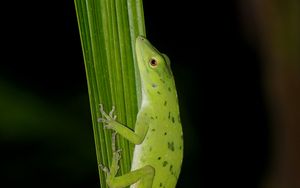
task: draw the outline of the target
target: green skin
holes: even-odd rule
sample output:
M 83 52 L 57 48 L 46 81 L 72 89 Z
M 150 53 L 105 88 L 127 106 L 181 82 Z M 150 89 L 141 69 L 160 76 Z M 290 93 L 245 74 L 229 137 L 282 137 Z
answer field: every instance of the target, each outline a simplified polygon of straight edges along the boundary
M 108 115 L 104 112 L 102 104 L 100 110 L 104 118 L 99 118 L 99 122 L 104 122 L 106 128 L 114 130 L 113 139 L 113 159 L 109 170 L 104 167 L 103 170 L 107 172 L 107 182 L 110 188 L 121 188 L 131 185 L 131 188 L 175 188 L 180 171 L 183 157 L 183 138 L 176 89 L 174 80 L 170 66 L 170 62 L 167 56 L 161 53 L 152 46 L 148 40 L 140 36 L 136 40 L 136 53 L 141 80 L 142 88 L 142 104 L 138 113 L 134 131 L 115 121 L 116 117 L 113 114 L 113 109 Z M 116 176 L 118 169 L 118 162 L 120 158 L 120 154 L 115 147 L 115 136 L 116 132 L 136 145 L 135 146 L 131 172 L 121 176 Z

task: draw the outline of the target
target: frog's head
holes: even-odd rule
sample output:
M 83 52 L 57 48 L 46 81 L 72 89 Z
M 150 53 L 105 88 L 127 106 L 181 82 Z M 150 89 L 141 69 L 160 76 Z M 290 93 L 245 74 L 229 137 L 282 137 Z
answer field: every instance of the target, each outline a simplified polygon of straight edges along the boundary
M 160 88 L 167 88 L 165 87 L 160 87 L 164 84 L 168 84 L 172 80 L 172 73 L 171 71 L 169 58 L 164 54 L 160 53 L 147 39 L 141 36 L 139 36 L 136 40 L 136 52 L 138 65 L 144 92 L 156 93 L 160 93 Z

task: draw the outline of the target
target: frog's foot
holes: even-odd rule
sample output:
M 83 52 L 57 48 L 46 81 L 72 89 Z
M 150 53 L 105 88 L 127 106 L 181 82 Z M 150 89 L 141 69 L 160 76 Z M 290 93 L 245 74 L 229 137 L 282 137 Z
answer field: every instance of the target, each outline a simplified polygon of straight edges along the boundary
M 103 171 L 109 176 L 110 175 L 110 171 L 109 168 L 100 163 L 99 166 L 99 168 Z
M 113 129 L 114 128 L 113 124 L 115 121 L 117 116 L 115 114 L 114 116 L 115 107 L 113 106 L 111 111 L 110 111 L 108 115 L 105 111 L 104 112 L 103 106 L 104 105 L 100 104 L 100 111 L 103 117 L 104 118 L 98 118 L 98 122 L 101 122 L 105 124 L 104 127 L 105 128 L 109 129 Z

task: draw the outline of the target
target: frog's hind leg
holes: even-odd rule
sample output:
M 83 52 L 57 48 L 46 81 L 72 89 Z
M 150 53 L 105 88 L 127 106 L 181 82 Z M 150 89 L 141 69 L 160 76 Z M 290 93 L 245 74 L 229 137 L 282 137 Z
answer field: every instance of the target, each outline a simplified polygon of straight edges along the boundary
M 103 171 L 107 173 L 107 179 L 109 179 L 116 176 L 117 173 L 119 169 L 119 165 L 118 164 L 121 157 L 120 153 L 121 151 L 121 149 L 116 150 L 116 137 L 117 133 L 115 132 L 113 132 L 112 137 L 112 146 L 113 156 L 112 163 L 109 169 L 101 164 L 99 166 Z
M 116 177 L 110 176 L 111 177 L 107 179 L 107 184 L 108 184 L 110 188 L 121 188 L 125 187 L 138 183 L 138 188 L 152 188 L 155 171 L 153 167 L 149 165 L 148 165 L 141 168 L 130 172 L 121 176 Z
M 119 167 L 118 163 L 120 159 L 121 155 L 120 154 L 120 150 L 116 150 L 116 133 L 115 131 L 112 135 L 112 142 L 113 158 L 112 163 L 109 169 L 100 164 L 101 169 L 107 173 L 107 177 L 106 181 L 110 188 L 122 188 L 136 183 L 139 182 L 139 188 L 152 188 L 153 180 L 155 173 L 155 171 L 153 167 L 149 165 L 145 166 L 141 168 L 128 173 L 121 176 L 116 177 Z

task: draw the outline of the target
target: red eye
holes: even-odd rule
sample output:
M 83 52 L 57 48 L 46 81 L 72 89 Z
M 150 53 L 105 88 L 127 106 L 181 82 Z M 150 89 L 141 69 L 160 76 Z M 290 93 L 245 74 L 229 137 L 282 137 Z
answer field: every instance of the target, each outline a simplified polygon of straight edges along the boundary
M 149 63 L 151 63 L 149 64 L 153 67 L 156 67 L 158 64 L 158 62 L 154 59 L 152 58 Z

